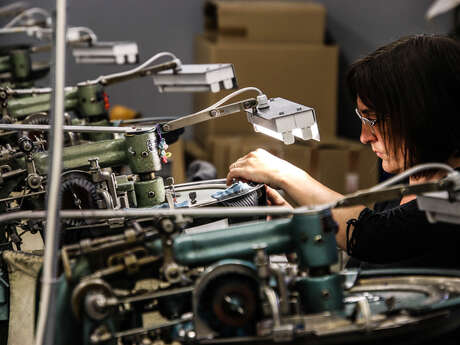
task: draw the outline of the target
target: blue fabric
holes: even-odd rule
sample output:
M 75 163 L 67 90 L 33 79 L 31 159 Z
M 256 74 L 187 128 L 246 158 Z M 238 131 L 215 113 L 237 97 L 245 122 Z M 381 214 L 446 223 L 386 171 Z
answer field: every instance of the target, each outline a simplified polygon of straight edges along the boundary
M 250 189 L 251 187 L 246 183 L 239 181 L 239 182 L 234 184 L 228 188 L 223 191 L 220 191 L 215 193 L 211 195 L 211 197 L 218 200 L 222 199 L 227 196 L 242 192 Z

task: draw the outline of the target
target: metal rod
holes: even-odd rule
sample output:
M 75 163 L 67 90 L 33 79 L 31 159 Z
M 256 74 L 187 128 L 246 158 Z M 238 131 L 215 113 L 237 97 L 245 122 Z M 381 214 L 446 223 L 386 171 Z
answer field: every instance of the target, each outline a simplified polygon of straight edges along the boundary
M 230 187 L 225 184 L 226 183 L 223 183 L 219 184 L 204 184 L 192 186 L 188 186 L 176 187 L 175 185 L 173 190 L 176 192 L 182 192 L 194 190 L 214 189 L 226 189 Z
M 177 116 L 157 116 L 153 117 L 145 117 L 136 119 L 122 120 L 111 120 L 112 123 L 120 124 L 121 125 L 126 124 L 147 123 L 157 123 L 174 120 L 177 119 Z
M 61 127 L 64 132 L 94 133 L 127 133 L 133 131 L 134 127 L 129 127 L 95 126 L 78 126 L 66 125 Z M 0 130 L 5 130 L 28 131 L 51 131 L 51 125 L 43 125 L 21 124 L 0 124 Z M 135 127 L 138 128 L 154 128 L 152 127 L 145 127 Z
M 48 94 L 52 92 L 54 90 L 50 87 L 45 87 L 47 88 L 38 88 L 20 89 L 16 89 L 6 88 L 6 91 L 8 95 L 22 95 L 43 94 Z M 69 92 L 77 88 L 71 86 L 69 87 L 65 87 L 65 91 L 69 91 Z
M 197 181 L 184 183 L 166 186 L 165 185 L 165 189 L 177 188 L 181 187 L 185 187 L 201 185 L 206 184 L 224 184 L 226 183 L 226 179 L 211 179 L 213 180 Z
M 55 288 L 54 284 L 57 276 L 57 264 L 58 248 L 60 229 L 60 217 L 61 201 L 60 194 L 62 159 L 64 136 L 63 128 L 64 122 L 65 96 L 65 69 L 66 47 L 66 8 L 67 0 L 56 0 L 55 39 L 55 49 L 54 60 L 55 64 L 53 89 L 54 91 L 54 111 L 51 112 L 51 122 L 54 126 L 51 136 L 51 140 L 50 145 L 51 149 L 50 160 L 50 178 L 48 186 L 47 215 L 45 239 L 45 247 L 40 305 L 37 329 L 35 341 L 36 345 L 54 344 L 55 326 L 56 322 L 55 293 Z
M 269 215 L 286 216 L 298 214 L 309 214 L 316 213 L 328 207 L 314 207 L 316 208 L 301 207 L 294 209 L 278 206 L 262 206 L 260 207 L 217 207 L 195 208 L 180 208 L 172 209 L 148 208 L 108 210 L 102 210 L 98 209 L 92 210 L 62 210 L 59 216 L 63 219 L 75 218 L 76 219 L 94 219 L 117 218 L 121 217 L 132 218 L 157 217 L 164 217 L 181 215 L 185 216 L 204 217 L 216 218 L 217 217 L 240 217 Z M 20 211 L 18 212 L 5 213 L 0 215 L 0 223 L 15 221 L 22 219 L 42 219 L 46 217 L 46 211 Z

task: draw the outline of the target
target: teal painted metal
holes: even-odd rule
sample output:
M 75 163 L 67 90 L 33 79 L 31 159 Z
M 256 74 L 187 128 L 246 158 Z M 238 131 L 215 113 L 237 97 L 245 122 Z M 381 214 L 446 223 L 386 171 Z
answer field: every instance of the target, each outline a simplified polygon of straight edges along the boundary
M 299 268 L 304 269 L 315 267 L 327 267 L 338 261 L 335 237 L 335 232 L 324 228 L 325 219 L 330 216 L 329 210 L 320 212 L 306 215 L 296 215 L 288 220 L 284 219 L 270 222 L 263 222 L 256 224 L 234 226 L 224 231 L 218 230 L 195 234 L 181 235 L 176 238 L 174 244 L 175 257 L 178 263 L 186 265 L 207 265 L 226 258 L 240 258 L 244 259 L 251 258 L 254 254 L 253 245 L 265 243 L 267 247 L 267 254 L 286 253 L 296 251 L 299 261 Z
M 9 319 L 9 311 L 8 292 L 8 286 L 5 285 L 6 279 L 5 275 L 3 271 L 1 271 L 0 274 L 0 321 L 4 321 Z
M 317 313 L 329 311 L 335 311 L 343 309 L 343 296 L 342 277 L 336 274 L 335 274 L 318 277 L 302 277 L 297 279 L 295 285 L 296 290 L 298 291 L 303 310 L 306 313 Z
M 75 146 L 65 147 L 63 151 L 63 170 L 80 169 L 85 169 L 89 168 L 89 164 L 88 159 L 93 158 L 99 158 L 99 163 L 101 167 L 116 166 L 126 163 L 125 141 L 124 138 L 104 141 L 94 142 Z M 34 155 L 33 157 L 38 173 L 44 175 L 48 173 L 48 152 L 41 152 Z M 22 161 L 23 168 L 26 165 L 22 159 Z
M 48 112 L 50 109 L 50 104 L 51 94 L 39 94 L 41 95 L 36 95 L 13 98 L 8 100 L 7 107 L 7 111 L 10 117 L 15 118 L 22 118 L 28 115 L 40 112 Z M 65 109 L 68 110 L 75 109 L 77 105 L 77 100 L 76 96 L 77 88 L 73 88 L 65 93 Z
M 284 253 L 293 251 L 294 247 L 294 242 L 291 237 L 290 227 L 294 224 L 291 219 L 285 219 L 268 222 L 263 222 L 249 225 L 233 226 L 225 231 L 219 230 L 201 233 L 180 235 L 174 241 L 173 247 L 175 259 L 179 264 L 193 266 L 208 265 L 220 260 L 228 258 L 241 259 L 252 259 L 254 255 L 254 245 L 267 244 L 267 254 Z M 155 248 L 154 244 L 151 248 Z
M 303 269 L 330 266 L 338 261 L 337 248 L 334 224 L 329 210 L 316 214 L 312 214 L 298 215 L 292 218 L 293 226 L 291 231 L 293 236 L 297 242 L 296 249 L 299 262 L 299 268 Z
M 165 192 L 164 183 L 162 177 L 157 177 L 151 180 L 139 181 L 134 183 L 135 190 L 137 202 L 137 207 L 150 207 L 158 205 L 165 202 Z
M 150 129 L 152 130 L 133 132 L 135 133 L 129 133 L 125 135 L 126 145 L 126 149 L 128 153 L 128 158 L 129 164 L 133 173 L 140 174 L 149 173 L 161 170 L 161 162 L 158 154 L 158 150 L 156 142 L 156 138 L 155 129 Z
M 149 241 L 145 243 L 145 247 L 148 249 L 150 254 L 154 256 L 161 256 L 163 252 L 162 249 L 162 243 L 160 239 L 152 241 Z

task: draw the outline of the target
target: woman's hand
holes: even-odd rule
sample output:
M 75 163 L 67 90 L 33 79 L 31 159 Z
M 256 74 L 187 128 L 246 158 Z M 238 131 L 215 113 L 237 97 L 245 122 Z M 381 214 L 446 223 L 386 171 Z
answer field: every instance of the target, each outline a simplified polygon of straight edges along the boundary
M 307 179 L 307 175 L 304 171 L 289 163 L 277 157 L 262 149 L 258 149 L 249 153 L 229 166 L 229 172 L 227 176 L 227 185 L 232 184 L 234 179 L 241 180 L 247 180 L 260 183 L 264 183 L 272 187 L 284 189 L 286 181 L 304 181 Z
M 273 206 L 282 206 L 292 208 L 292 206 L 274 189 L 268 186 L 265 186 L 266 190 L 268 205 Z

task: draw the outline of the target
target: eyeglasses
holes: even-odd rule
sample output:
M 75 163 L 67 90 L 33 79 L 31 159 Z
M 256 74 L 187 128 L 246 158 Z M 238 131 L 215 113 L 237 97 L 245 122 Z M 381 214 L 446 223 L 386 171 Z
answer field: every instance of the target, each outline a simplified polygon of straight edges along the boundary
M 357 116 L 358 116 L 362 123 L 368 126 L 372 133 L 375 133 L 375 127 L 378 122 L 378 119 L 369 119 L 365 117 L 362 115 L 361 114 L 358 108 L 355 108 L 355 112 Z

